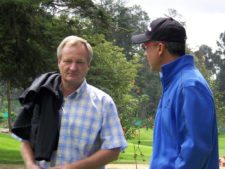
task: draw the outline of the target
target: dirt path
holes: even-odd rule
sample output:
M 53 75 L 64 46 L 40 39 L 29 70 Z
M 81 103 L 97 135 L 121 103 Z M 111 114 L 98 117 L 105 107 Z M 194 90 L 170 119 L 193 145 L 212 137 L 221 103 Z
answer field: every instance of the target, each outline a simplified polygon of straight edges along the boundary
M 139 164 L 138 163 L 137 168 L 136 167 L 136 165 L 134 164 L 110 164 L 106 166 L 106 169 L 141 169 L 148 169 L 148 165 L 146 164 Z M 25 169 L 23 165 L 4 165 L 0 164 L 0 169 Z M 221 167 L 223 168 L 219 168 L 221 169 L 225 169 L 225 167 Z
M 106 166 L 106 169 L 142 169 L 149 169 L 149 165 L 145 164 L 139 164 L 138 163 L 137 168 L 136 167 L 136 165 L 134 164 L 110 164 Z M 225 169 L 225 167 L 220 167 L 220 169 Z
M 26 168 L 22 165 L 6 165 L 0 164 L 0 169 L 24 169 Z
M 136 168 L 136 164 L 110 164 L 106 166 L 106 169 L 149 169 L 149 165 L 145 164 L 137 164 L 137 166 Z
M 137 168 L 136 167 L 136 165 L 134 164 L 110 164 L 106 166 L 106 169 L 142 169 L 148 169 L 148 165 L 146 164 L 147 165 L 139 164 L 138 163 Z M 0 163 L 0 169 L 25 169 L 24 166 L 20 165 L 1 165 Z

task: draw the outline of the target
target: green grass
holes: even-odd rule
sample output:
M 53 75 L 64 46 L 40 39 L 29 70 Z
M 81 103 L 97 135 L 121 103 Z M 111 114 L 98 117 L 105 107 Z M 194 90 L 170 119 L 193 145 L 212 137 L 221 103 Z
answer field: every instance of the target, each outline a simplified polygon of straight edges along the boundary
M 150 159 L 150 155 L 152 151 L 152 147 L 151 146 L 139 145 L 139 148 L 137 144 L 130 143 L 129 142 L 128 147 L 125 151 L 126 152 L 121 153 L 120 157 L 119 158 L 116 162 L 117 163 L 135 163 L 137 160 L 137 163 L 148 163 L 149 159 Z M 135 154 L 136 154 L 136 161 L 135 158 Z M 133 152 L 137 152 L 135 153 Z
M 222 157 L 220 156 L 225 156 L 225 134 L 221 134 L 223 135 L 219 135 L 219 156 Z
M 152 130 L 148 129 L 140 129 L 140 134 L 138 131 L 135 138 L 128 140 L 128 146 L 123 154 L 122 152 L 119 158 L 116 162 L 117 163 L 135 163 L 137 160 L 137 163 L 148 163 L 152 150 Z M 139 134 L 140 136 L 140 144 L 138 144 L 139 140 Z M 136 160 L 135 158 L 136 156 Z
M 136 151 L 137 157 L 137 162 L 140 163 L 148 163 L 152 152 L 152 130 L 150 129 L 141 129 L 140 131 L 140 141 L 141 139 L 140 147 L 141 151 L 144 155 L 144 157 L 141 156 L 139 151 Z M 134 144 L 135 144 L 137 148 L 138 142 L 138 138 L 139 135 L 137 135 L 137 137 L 132 139 L 128 140 L 128 144 L 129 143 L 127 148 L 125 151 L 125 153 L 121 153 L 119 160 L 115 163 L 135 163 L 134 152 Z M 220 136 L 219 134 L 219 155 L 220 157 L 225 156 L 225 134 L 221 134 Z
M 6 134 L 0 134 L 0 164 L 19 164 L 23 163 L 20 153 L 19 148 L 20 146 L 19 141 L 18 141 L 10 136 L 12 135 Z
M 124 150 L 126 151 L 122 152 L 119 158 L 115 163 L 136 163 L 137 160 L 137 163 L 148 163 L 149 161 L 152 150 L 152 130 L 141 129 L 140 132 L 140 144 L 138 144 L 139 137 L 139 133 L 137 131 L 137 134 L 135 138 L 128 140 L 128 147 Z M 18 141 L 10 136 L 12 135 L 6 134 L 0 134 L 0 164 L 23 164 L 19 149 L 20 145 L 19 141 Z M 225 156 L 225 134 L 221 135 L 219 135 L 219 155 L 221 156 Z M 136 155 L 136 159 L 135 161 L 135 157 Z

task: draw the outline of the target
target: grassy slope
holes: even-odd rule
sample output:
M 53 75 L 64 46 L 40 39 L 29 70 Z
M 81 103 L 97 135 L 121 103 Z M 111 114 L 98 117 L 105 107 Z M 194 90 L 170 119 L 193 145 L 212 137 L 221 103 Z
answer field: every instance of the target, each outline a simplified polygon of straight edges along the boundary
M 135 158 L 134 152 L 136 152 L 136 159 L 138 163 L 148 163 L 151 154 L 152 148 L 152 130 L 141 129 L 140 139 L 141 141 L 138 147 L 138 133 L 136 138 L 127 141 L 129 142 L 128 146 L 125 152 L 121 153 L 120 158 L 115 162 L 118 163 L 135 163 Z M 19 141 L 18 141 L 7 134 L 0 134 L 0 164 L 21 164 L 23 163 L 20 155 L 19 148 Z M 219 152 L 220 156 L 225 156 L 225 134 L 219 136 Z
M 135 151 L 137 152 L 137 159 L 138 163 L 148 163 L 149 161 L 152 150 L 152 130 L 141 129 L 141 133 L 140 135 L 141 141 L 140 145 L 141 144 L 140 148 L 142 152 L 144 155 L 144 157 L 141 156 L 139 151 Z M 116 162 L 123 163 L 135 163 L 134 154 L 134 144 L 138 145 L 137 144 L 138 142 L 138 138 L 134 138 L 134 139 L 127 141 L 130 143 L 125 151 L 125 153 L 120 154 L 120 159 Z M 220 157 L 225 156 L 225 134 L 221 135 L 219 135 L 219 155 Z M 144 158 L 144 162 L 143 160 Z
M 125 151 L 125 153 L 121 153 L 119 160 L 116 162 L 121 163 L 135 163 L 135 153 L 136 155 L 136 159 L 138 163 L 148 163 L 149 159 L 150 159 L 150 155 L 152 151 L 152 130 L 140 129 L 140 143 L 138 146 L 139 134 L 138 132 L 137 135 L 134 139 L 128 140 L 128 146 Z
M 220 157 L 225 156 L 225 134 L 221 135 L 219 135 L 219 155 Z
M 19 141 L 16 141 L 18 140 L 12 138 L 10 135 L 6 134 L 0 134 L 0 163 L 3 164 L 18 164 L 23 163 L 20 155 L 19 148 Z

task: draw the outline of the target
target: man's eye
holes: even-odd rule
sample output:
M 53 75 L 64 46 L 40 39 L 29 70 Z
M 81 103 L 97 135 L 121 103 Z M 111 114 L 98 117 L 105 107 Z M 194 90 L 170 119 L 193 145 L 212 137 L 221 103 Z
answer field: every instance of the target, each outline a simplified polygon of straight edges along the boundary
M 62 61 L 67 64 L 71 63 L 73 61 L 67 60 Z
M 83 61 L 78 61 L 75 63 L 80 64 L 85 64 L 85 62 Z

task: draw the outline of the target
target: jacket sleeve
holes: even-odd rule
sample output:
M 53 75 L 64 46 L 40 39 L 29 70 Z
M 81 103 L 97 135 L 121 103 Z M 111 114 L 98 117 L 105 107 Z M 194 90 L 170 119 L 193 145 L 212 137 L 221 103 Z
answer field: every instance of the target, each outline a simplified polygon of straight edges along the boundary
M 215 113 L 214 101 L 209 91 L 204 86 L 200 84 L 201 85 L 184 87 L 180 93 L 178 109 L 178 125 L 179 129 L 178 134 L 179 146 L 179 151 L 180 151 L 175 163 L 175 169 L 191 169 L 204 168 L 207 164 L 208 159 L 210 155 L 214 144 L 213 140 L 216 123 L 215 118 L 216 118 Z
M 33 105 L 30 101 L 30 103 L 25 103 L 27 104 L 22 105 L 21 110 L 18 115 L 14 123 L 12 128 L 12 132 L 17 136 L 24 140 L 28 140 L 30 137 L 31 124 L 32 114 Z
M 43 75 L 38 78 L 36 78 L 28 88 L 20 95 L 19 100 L 21 107 L 20 112 L 19 112 L 15 121 L 12 128 L 12 132 L 17 136 L 24 140 L 28 140 L 30 137 L 31 127 L 31 123 L 33 114 L 34 102 L 36 98 L 36 95 L 40 88 L 40 87 L 47 78 L 47 75 Z

